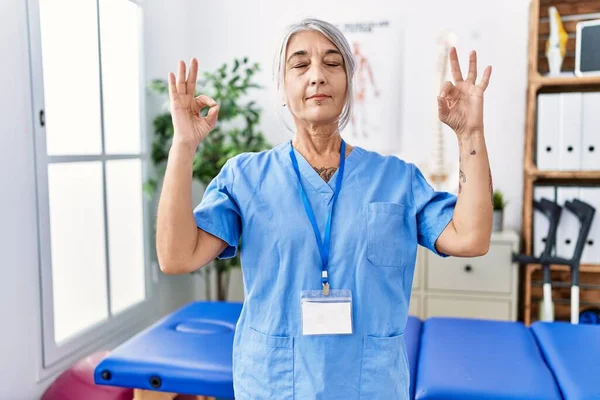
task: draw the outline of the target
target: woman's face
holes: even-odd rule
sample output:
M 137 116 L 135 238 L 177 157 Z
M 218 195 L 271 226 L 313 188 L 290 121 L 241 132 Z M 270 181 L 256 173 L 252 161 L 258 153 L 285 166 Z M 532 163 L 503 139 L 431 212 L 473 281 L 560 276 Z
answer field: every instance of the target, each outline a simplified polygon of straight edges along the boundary
M 289 41 L 286 54 L 285 75 L 285 87 L 286 103 L 295 119 L 311 126 L 335 123 L 342 111 L 344 104 L 346 92 L 346 75 L 342 57 L 338 49 L 321 33 L 313 31 L 304 31 L 298 33 Z

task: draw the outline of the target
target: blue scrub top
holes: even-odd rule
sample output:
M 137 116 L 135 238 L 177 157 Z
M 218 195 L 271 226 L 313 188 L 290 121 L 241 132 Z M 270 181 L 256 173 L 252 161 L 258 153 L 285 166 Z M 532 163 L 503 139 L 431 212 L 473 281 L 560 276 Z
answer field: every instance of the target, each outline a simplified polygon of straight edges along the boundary
M 288 140 L 268 151 L 241 154 L 228 160 L 217 177 L 208 185 L 201 203 L 193 210 L 197 226 L 227 242 L 229 246 L 218 257 L 222 259 L 235 256 L 240 237 L 243 248 L 241 257 L 245 299 L 234 337 L 233 358 L 233 381 L 236 400 L 279 399 L 355 399 L 384 400 L 409 399 L 409 366 L 403 334 L 406 326 L 418 243 L 444 258 L 448 255 L 436 252 L 434 242 L 452 218 L 457 196 L 446 192 L 437 192 L 427 182 L 418 168 L 393 156 L 386 156 L 355 146 L 346 158 L 345 170 L 331 225 L 331 242 L 328 273 L 331 289 L 350 289 L 352 293 L 353 335 L 302 336 L 300 294 L 302 290 L 321 290 L 321 259 L 312 227 L 303 205 L 298 181 L 289 154 L 292 142 Z M 305 190 L 323 236 L 338 172 L 326 183 L 300 153 L 294 148 Z

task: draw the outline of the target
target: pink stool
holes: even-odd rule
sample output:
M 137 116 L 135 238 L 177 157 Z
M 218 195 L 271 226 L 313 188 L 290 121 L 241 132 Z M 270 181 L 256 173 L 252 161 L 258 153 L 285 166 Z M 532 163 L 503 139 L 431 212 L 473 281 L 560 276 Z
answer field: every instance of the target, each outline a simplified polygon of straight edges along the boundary
M 97 365 L 108 353 L 108 351 L 101 351 L 84 358 L 62 373 L 48 388 L 42 396 L 41 400 L 79 400 L 83 399 L 90 400 L 131 400 L 133 397 L 133 389 L 100 385 L 96 385 L 94 381 L 94 370 Z

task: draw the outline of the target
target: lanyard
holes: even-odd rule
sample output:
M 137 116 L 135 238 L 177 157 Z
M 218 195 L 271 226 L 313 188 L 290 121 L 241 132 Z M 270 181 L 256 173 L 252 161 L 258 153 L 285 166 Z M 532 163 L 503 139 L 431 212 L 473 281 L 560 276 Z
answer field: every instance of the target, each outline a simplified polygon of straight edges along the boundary
M 331 208 L 329 212 L 324 238 L 324 242 L 322 241 L 318 226 L 311 206 L 302 185 L 300 173 L 297 160 L 292 146 L 290 150 L 290 155 L 299 183 L 303 204 L 314 231 L 321 258 L 322 266 L 322 274 L 321 278 L 324 295 L 329 295 L 329 281 L 327 272 L 328 264 L 330 242 L 331 224 L 332 215 L 334 206 L 341 188 L 345 162 L 345 142 L 342 140 L 340 152 L 340 161 L 337 179 Z

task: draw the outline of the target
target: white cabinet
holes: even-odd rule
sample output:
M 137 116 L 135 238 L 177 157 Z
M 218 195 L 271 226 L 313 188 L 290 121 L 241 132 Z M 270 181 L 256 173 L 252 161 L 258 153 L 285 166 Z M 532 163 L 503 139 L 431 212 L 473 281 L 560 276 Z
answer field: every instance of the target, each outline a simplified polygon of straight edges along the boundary
M 518 285 L 518 264 L 512 263 L 512 253 L 519 251 L 519 238 L 515 231 L 506 231 L 492 234 L 490 249 L 486 255 L 472 258 L 452 257 L 442 258 L 420 246 L 415 271 L 409 313 L 424 319 L 435 316 L 451 316 L 515 321 L 517 317 Z

